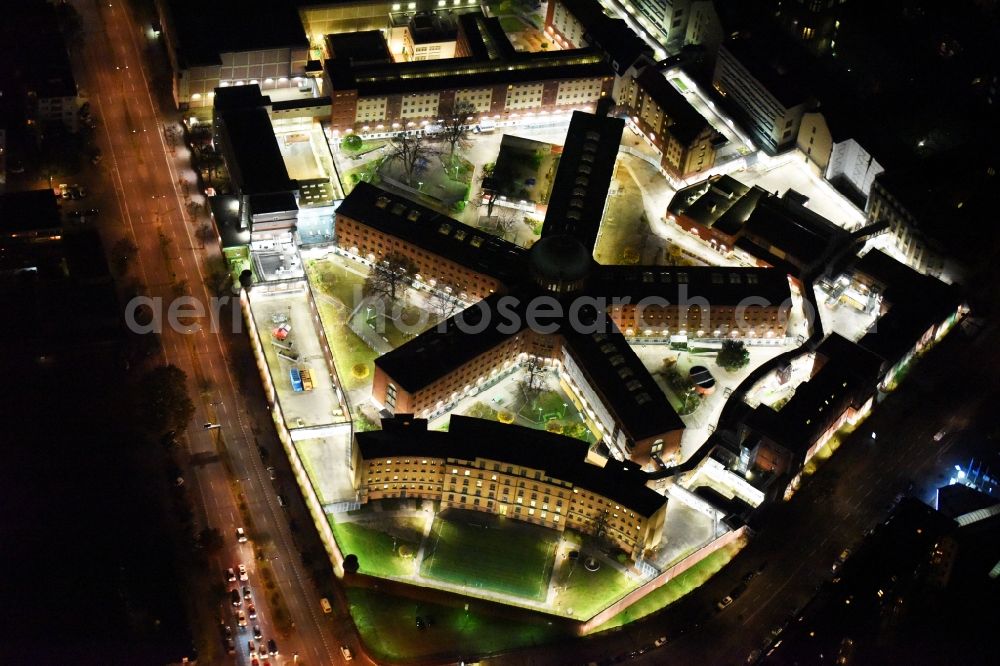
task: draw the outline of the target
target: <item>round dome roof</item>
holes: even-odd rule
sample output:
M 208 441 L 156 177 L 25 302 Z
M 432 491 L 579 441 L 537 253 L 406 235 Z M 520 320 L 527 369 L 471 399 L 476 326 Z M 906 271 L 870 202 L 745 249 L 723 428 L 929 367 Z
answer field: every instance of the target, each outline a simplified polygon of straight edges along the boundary
M 542 238 L 533 245 L 530 252 L 530 263 L 533 274 L 542 287 L 551 288 L 547 285 L 560 285 L 556 290 L 561 291 L 568 287 L 572 288 L 586 278 L 591 269 L 592 259 L 583 244 L 575 237 L 568 235 L 554 235 Z

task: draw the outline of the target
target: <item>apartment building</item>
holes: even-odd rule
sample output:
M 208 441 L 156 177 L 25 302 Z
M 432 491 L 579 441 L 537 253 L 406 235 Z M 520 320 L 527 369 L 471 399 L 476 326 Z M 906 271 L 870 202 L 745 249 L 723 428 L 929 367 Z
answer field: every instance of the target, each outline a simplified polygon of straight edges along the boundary
M 807 89 L 807 77 L 801 70 L 801 60 L 787 48 L 781 48 L 779 39 L 770 40 L 756 34 L 752 37 L 739 37 L 726 40 L 720 48 L 713 76 L 713 87 L 720 94 L 738 122 L 744 127 L 757 145 L 769 155 L 774 155 L 795 145 L 804 113 L 813 107 L 813 103 Z
M 825 55 L 835 51 L 837 35 L 841 26 L 843 7 L 847 0 L 769 0 L 776 23 L 782 27 L 788 35 L 805 46 L 808 50 L 817 55 Z
M 306 73 L 309 45 L 300 16 L 294 5 L 263 0 L 217 0 L 207 3 L 190 0 L 156 0 L 162 33 L 173 74 L 172 90 L 175 103 L 180 109 L 211 107 L 215 89 L 247 84 L 260 86 L 262 90 L 295 89 L 307 84 Z
M 628 14 L 656 39 L 669 53 L 676 53 L 683 45 L 690 15 L 692 0 L 634 0 L 630 2 L 615 0 L 614 4 L 624 13 Z
M 479 511 L 524 521 L 561 531 L 567 528 L 608 539 L 634 559 L 661 542 L 667 499 L 646 486 L 646 475 L 633 465 L 610 460 L 604 467 L 587 462 L 587 443 L 531 429 L 460 416 L 452 416 L 448 432 L 427 431 L 427 421 L 402 414 L 382 421 L 382 431 L 356 433 L 353 454 L 354 483 L 362 503 L 388 498 L 410 497 L 439 501 L 442 509 L 455 508 Z
M 339 58 L 328 60 L 325 69 L 325 89 L 332 98 L 331 128 L 335 133 L 413 131 L 441 120 L 459 99 L 470 99 L 481 109 L 479 119 L 510 120 L 539 114 L 596 108 L 597 102 L 611 95 L 614 87 L 614 74 L 603 51 L 594 48 L 538 53 L 516 53 L 501 32 L 481 15 L 466 15 L 458 23 L 457 53 L 468 54 L 462 57 L 379 65 L 361 65 Z
M 620 76 L 641 56 L 653 57 L 653 50 L 631 30 L 623 19 L 615 19 L 607 15 L 598 0 L 553 0 L 546 6 L 545 33 L 564 49 L 571 49 L 592 46 L 600 48 L 608 53 L 614 72 Z
M 641 59 L 627 74 L 619 95 L 619 109 L 652 144 L 660 154 L 662 169 L 675 178 L 684 179 L 710 170 L 715 164 L 716 147 L 723 138 L 666 79 L 653 63 L 647 59 Z

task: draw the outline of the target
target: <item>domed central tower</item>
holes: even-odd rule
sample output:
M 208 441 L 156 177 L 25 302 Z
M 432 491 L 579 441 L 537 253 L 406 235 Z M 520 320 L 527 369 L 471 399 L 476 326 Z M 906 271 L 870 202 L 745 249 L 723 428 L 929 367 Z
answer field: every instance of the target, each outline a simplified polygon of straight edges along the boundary
M 555 294 L 565 294 L 578 291 L 583 287 L 592 267 L 593 260 L 586 248 L 577 238 L 569 235 L 559 234 L 541 238 L 531 248 L 529 258 L 531 275 L 539 287 Z

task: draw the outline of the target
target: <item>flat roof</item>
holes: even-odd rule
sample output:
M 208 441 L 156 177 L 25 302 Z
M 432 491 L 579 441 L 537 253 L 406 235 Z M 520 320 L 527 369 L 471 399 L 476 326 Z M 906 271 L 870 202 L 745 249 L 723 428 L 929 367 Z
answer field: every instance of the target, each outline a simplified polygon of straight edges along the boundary
M 0 233 L 11 234 L 25 232 L 33 232 L 61 228 L 61 217 L 58 201 L 53 190 L 46 189 L 0 194 Z
M 221 123 L 236 163 L 236 169 L 231 169 L 234 179 L 238 179 L 238 187 L 246 194 L 266 194 L 295 191 L 297 185 L 289 176 L 274 133 L 269 114 L 265 107 L 230 108 L 220 114 Z
M 463 35 L 472 57 L 478 60 L 505 60 L 513 58 L 517 53 L 502 26 L 498 17 L 486 17 L 480 11 L 460 14 L 457 20 L 459 36 Z
M 525 251 L 516 245 L 462 223 L 435 210 L 366 182 L 359 182 L 341 203 L 336 212 L 338 216 L 344 216 L 460 264 L 470 269 L 496 278 L 502 281 L 515 281 L 523 277 L 525 264 Z
M 386 65 L 354 65 L 344 58 L 328 60 L 325 68 L 334 90 L 356 90 L 361 97 L 369 96 L 414 93 L 442 89 L 479 88 L 516 83 L 566 79 L 610 77 L 614 75 L 602 52 L 596 49 L 576 49 L 578 50 L 531 53 L 517 53 L 510 60 L 504 59 L 506 67 L 498 66 L 496 61 L 479 61 L 473 57 L 416 61 Z
M 542 230 L 542 237 L 558 234 L 567 234 L 576 237 L 592 254 L 602 218 L 625 123 L 623 119 L 612 118 L 574 111 L 567 133 L 567 137 L 552 188 Z
M 738 62 L 786 108 L 791 108 L 807 101 L 810 95 L 807 76 L 802 72 L 804 56 L 797 54 L 784 35 L 775 30 L 766 30 L 725 40 L 722 45 Z
M 200 0 L 162 0 L 173 28 L 174 45 L 178 59 L 186 67 L 221 64 L 220 53 L 255 51 L 278 48 L 296 48 L 307 49 L 309 45 L 297 7 L 292 2 L 274 2 L 270 0 L 213 0 L 207 3 Z
M 353 63 L 365 64 L 370 63 L 379 63 L 383 64 L 392 62 L 392 58 L 383 33 L 378 30 L 368 30 L 355 32 L 330 34 L 326 35 L 326 42 L 333 58 L 345 58 Z
M 515 425 L 508 425 L 487 420 L 453 415 L 447 432 L 427 430 L 427 421 L 400 414 L 393 419 L 383 419 L 383 430 L 356 433 L 354 437 L 364 460 L 405 456 L 423 456 L 472 462 L 481 459 L 540 470 L 550 478 L 569 483 L 575 487 L 602 495 L 648 518 L 667 503 L 667 498 L 646 486 L 647 475 L 634 465 L 611 460 L 603 467 L 586 462 L 588 443 L 568 437 Z

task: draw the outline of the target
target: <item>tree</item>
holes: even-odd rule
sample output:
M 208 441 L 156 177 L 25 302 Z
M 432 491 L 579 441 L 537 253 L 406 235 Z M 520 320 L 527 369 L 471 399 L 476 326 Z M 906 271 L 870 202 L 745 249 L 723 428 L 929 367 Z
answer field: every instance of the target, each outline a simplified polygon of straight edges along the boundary
M 742 341 L 736 340 L 723 340 L 722 347 L 717 354 L 716 361 L 719 366 L 729 371 L 736 371 L 748 365 L 750 358 L 749 352 Z
M 442 126 L 441 137 L 449 145 L 449 155 L 453 163 L 455 150 L 467 144 L 469 129 L 468 123 L 477 110 L 474 104 L 466 100 L 460 100 L 453 105 L 451 113 L 445 120 Z
M 434 152 L 423 135 L 401 132 L 391 139 L 389 145 L 387 153 L 387 159 L 401 161 L 407 184 L 412 186 L 414 174 L 418 169 Z
M 358 557 L 354 554 L 347 554 L 344 559 L 343 566 L 345 573 L 357 573 L 359 569 L 359 562 Z
M 487 209 L 487 218 L 492 217 L 494 204 L 500 193 L 498 185 L 494 175 L 495 169 L 495 164 L 485 164 L 480 178 L 481 196 L 481 200 L 485 198 Z
M 513 210 L 508 208 L 503 208 L 497 212 L 496 216 L 482 218 L 480 228 L 493 234 L 502 239 L 506 239 L 518 222 L 517 216 Z
M 342 140 L 342 146 L 347 149 L 353 151 L 357 151 L 362 147 L 363 143 L 361 136 L 354 134 L 350 134 Z
M 524 391 L 529 394 L 536 393 L 541 390 L 543 383 L 543 379 L 546 368 L 538 358 L 534 356 L 529 356 L 523 365 L 524 369 L 524 378 L 522 381 L 522 386 Z
M 461 303 L 457 297 L 453 295 L 457 290 L 453 287 L 439 283 L 428 298 L 428 307 L 432 315 L 435 315 L 437 321 L 441 321 L 447 319 L 456 313 L 461 307 Z
M 153 368 L 142 377 L 136 394 L 138 402 L 137 411 L 145 428 L 154 434 L 161 435 L 171 430 L 183 431 L 194 414 L 195 408 L 188 394 L 186 382 L 186 373 L 174 365 L 166 365 Z
M 408 257 L 400 253 L 389 253 L 371 271 L 365 282 L 364 291 L 366 296 L 384 296 L 396 301 L 401 296 L 404 289 L 412 284 L 413 277 L 418 271 L 416 264 Z
M 251 269 L 245 269 L 240 273 L 239 280 L 240 286 L 244 289 L 248 289 L 252 286 L 253 282 L 253 275 Z

